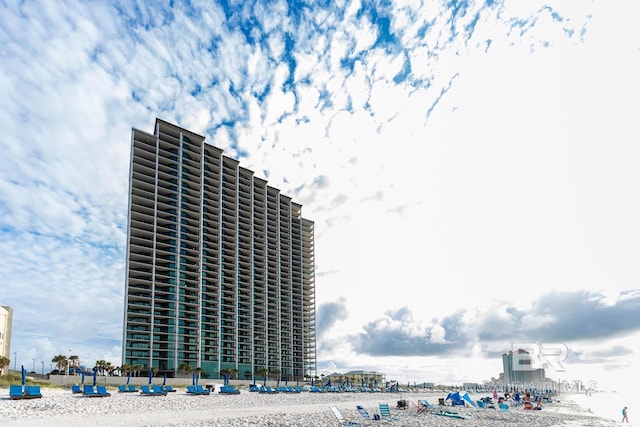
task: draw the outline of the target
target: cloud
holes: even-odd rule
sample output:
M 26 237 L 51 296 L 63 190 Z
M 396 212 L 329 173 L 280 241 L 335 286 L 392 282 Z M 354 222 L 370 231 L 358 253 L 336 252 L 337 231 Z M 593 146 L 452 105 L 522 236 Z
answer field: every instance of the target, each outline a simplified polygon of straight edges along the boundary
M 375 356 L 403 356 L 470 355 L 476 345 L 483 345 L 485 357 L 493 358 L 509 350 L 513 342 L 530 343 L 570 343 L 629 335 L 640 331 L 640 321 L 631 320 L 640 303 L 637 291 L 624 293 L 624 297 L 610 304 L 604 302 L 603 294 L 595 292 L 558 292 L 541 295 L 527 307 L 521 308 L 510 306 L 500 309 L 479 310 L 474 313 L 468 310 L 461 310 L 446 316 L 427 322 L 417 319 L 408 307 L 388 311 L 382 316 L 363 325 L 363 332 L 348 337 L 345 341 L 352 343 L 352 350 L 357 353 Z M 584 352 L 591 359 L 603 360 L 609 357 L 629 355 L 629 349 L 623 345 L 607 350 Z
M 430 366 L 438 359 L 419 362 L 421 355 L 497 353 L 507 340 L 535 337 L 541 340 L 603 340 L 636 332 L 637 290 L 617 295 L 635 285 L 640 206 L 631 195 L 638 177 L 631 105 L 638 99 L 638 50 L 633 13 L 622 16 L 600 0 L 549 6 L 543 2 L 326 2 L 310 6 L 283 2 L 196 2 L 172 5 L 143 5 L 125 1 L 88 5 L 74 0 L 55 0 L 41 7 L 13 2 L 2 3 L 0 82 L 2 139 L 0 165 L 0 267 L 6 304 L 13 306 L 20 325 L 11 341 L 19 354 L 48 359 L 71 348 L 85 359 L 95 357 L 119 363 L 124 282 L 130 127 L 149 129 L 156 116 L 196 131 L 303 205 L 303 215 L 316 222 L 319 360 L 326 356 L 341 363 L 351 356 L 398 354 L 395 364 L 414 354 L 413 365 Z
M 338 300 L 334 302 L 326 302 L 319 305 L 316 312 L 317 319 L 316 324 L 316 336 L 320 339 L 328 333 L 332 326 L 334 326 L 337 322 L 346 320 L 348 316 L 347 302 L 345 298 L 338 298 Z

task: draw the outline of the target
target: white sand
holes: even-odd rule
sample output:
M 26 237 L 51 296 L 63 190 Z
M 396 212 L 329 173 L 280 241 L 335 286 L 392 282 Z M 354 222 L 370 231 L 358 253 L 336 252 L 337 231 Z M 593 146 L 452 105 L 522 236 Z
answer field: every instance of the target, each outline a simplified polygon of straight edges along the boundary
M 435 404 L 443 394 L 429 393 L 311 393 L 265 395 L 242 390 L 241 395 L 222 395 L 196 396 L 188 395 L 183 388 L 166 396 L 143 396 L 137 393 L 118 393 L 110 387 L 111 397 L 90 398 L 72 394 L 69 390 L 42 388 L 43 398 L 28 400 L 10 400 L 8 389 L 0 389 L 0 426 L 128 426 L 229 426 L 233 427 L 250 426 L 310 426 L 317 427 L 338 425 L 338 421 L 330 411 L 329 406 L 337 406 L 347 420 L 358 421 L 365 425 L 426 426 L 459 426 L 463 425 L 484 427 L 507 426 L 569 426 L 600 427 L 618 425 L 616 422 L 598 418 L 581 410 L 579 406 L 570 402 L 547 404 L 542 411 L 526 411 L 519 407 L 511 407 L 507 413 L 492 409 L 454 408 L 458 412 L 470 415 L 468 420 L 453 419 L 429 414 L 418 414 L 413 404 L 416 399 L 426 399 Z M 393 422 L 365 421 L 356 409 L 356 405 L 361 405 L 372 415 L 378 411 L 379 402 L 388 402 L 393 417 L 398 419 Z M 407 410 L 395 409 L 399 399 L 409 400 L 410 404 Z

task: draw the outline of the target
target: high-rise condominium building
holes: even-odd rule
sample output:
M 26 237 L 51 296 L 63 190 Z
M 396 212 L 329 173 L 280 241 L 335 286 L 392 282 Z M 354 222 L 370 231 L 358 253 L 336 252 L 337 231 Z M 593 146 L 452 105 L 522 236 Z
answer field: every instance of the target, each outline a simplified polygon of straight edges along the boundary
M 301 217 L 301 206 L 233 159 L 223 155 L 222 150 L 206 143 L 204 137 L 157 118 L 153 134 L 133 129 L 132 136 L 123 348 L 123 363 L 156 369 L 170 376 L 181 375 L 186 362 L 192 369 L 201 368 L 204 377 L 218 377 L 221 371 L 230 371 L 242 378 L 249 378 L 261 370 L 277 371 L 291 379 L 316 374 L 314 240 L 314 222 Z
M 12 323 L 12 319 L 13 309 L 8 306 L 0 306 L 0 355 L 10 359 L 11 335 Z

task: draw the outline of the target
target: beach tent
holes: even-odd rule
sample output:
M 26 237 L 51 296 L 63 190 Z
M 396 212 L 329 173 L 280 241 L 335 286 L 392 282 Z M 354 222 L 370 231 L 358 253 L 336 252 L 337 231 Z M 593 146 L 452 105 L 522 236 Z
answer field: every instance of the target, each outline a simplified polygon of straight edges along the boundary
M 448 394 L 445 400 L 450 400 L 456 404 L 461 405 L 465 405 L 465 403 L 467 403 L 471 406 L 475 406 L 475 404 L 469 394 L 465 391 L 459 391 L 457 392 Z

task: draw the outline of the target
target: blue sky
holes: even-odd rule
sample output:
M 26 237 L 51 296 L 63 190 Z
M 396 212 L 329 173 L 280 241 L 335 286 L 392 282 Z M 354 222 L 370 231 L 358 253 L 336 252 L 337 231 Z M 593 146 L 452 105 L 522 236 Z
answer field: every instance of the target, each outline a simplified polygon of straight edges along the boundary
M 0 124 L 2 129 L 0 170 L 0 304 L 15 308 L 12 350 L 24 366 L 49 362 L 57 354 L 77 354 L 89 365 L 101 358 L 120 365 L 122 329 L 130 128 L 152 131 L 156 116 L 195 131 L 303 205 L 303 215 L 316 221 L 318 364 L 322 372 L 377 368 L 400 380 L 447 382 L 478 381 L 498 375 L 502 368 L 499 355 L 515 343 L 564 343 L 570 350 L 565 372 L 552 372 L 551 377 L 593 379 L 607 388 L 636 374 L 640 339 L 639 228 L 637 119 L 640 94 L 640 30 L 634 21 L 639 8 L 633 1 L 529 2 L 473 1 L 219 1 L 165 2 L 151 7 L 144 2 L 54 1 L 43 3 L 0 1 Z

